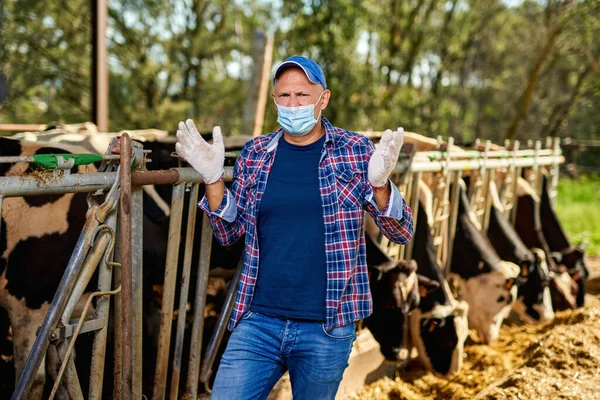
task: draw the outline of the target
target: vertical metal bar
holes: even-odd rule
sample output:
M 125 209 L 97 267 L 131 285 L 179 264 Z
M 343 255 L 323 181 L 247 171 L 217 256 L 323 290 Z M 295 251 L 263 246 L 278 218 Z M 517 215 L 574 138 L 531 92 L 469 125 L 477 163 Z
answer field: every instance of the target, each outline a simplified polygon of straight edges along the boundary
M 444 269 L 444 275 L 447 277 L 450 271 L 451 263 L 452 263 L 453 247 L 456 234 L 457 218 L 458 213 L 459 191 L 459 183 L 462 176 L 462 171 L 455 171 L 454 177 L 452 183 L 452 188 L 450 196 L 451 208 L 449 219 L 448 250 L 447 258 Z
M 185 329 L 186 313 L 186 309 L 188 297 L 192 257 L 192 251 L 194 247 L 195 224 L 197 211 L 199 184 L 193 184 L 189 202 L 184 255 L 179 304 L 179 310 L 177 322 L 176 336 L 174 352 L 170 394 L 170 399 L 178 399 L 178 394 L 181 369 L 183 345 Z
M 235 299 L 244 265 L 245 257 L 245 251 L 239 260 L 235 274 L 230 284 L 226 298 L 214 331 L 208 346 L 205 358 L 204 357 L 199 380 L 207 384 L 212 373 L 212 368 L 218 349 L 220 345 L 226 328 L 235 302 Z
M 159 340 L 156 363 L 156 369 L 154 379 L 153 400 L 164 399 L 166 389 L 169 354 L 173 308 L 180 242 L 181 226 L 185 184 L 173 185 L 171 211 L 167 250 L 167 255 L 161 312 L 161 318 L 159 334 Z
M 132 368 L 133 364 L 132 353 L 133 348 L 132 323 L 132 278 L 131 211 L 131 141 L 128 133 L 123 133 L 121 136 L 120 180 L 121 178 L 120 195 L 120 200 L 121 266 L 121 277 L 122 335 L 123 339 L 122 346 L 122 398 L 128 400 L 132 399 Z
M 541 148 L 541 144 L 542 146 L 541 140 L 536 140 L 535 144 L 534 163 L 533 168 L 535 172 L 534 177 L 532 184 L 533 188 L 538 195 L 541 196 L 541 183 L 542 181 L 541 176 L 541 172 L 539 162 L 539 155 Z
M 553 150 L 553 156 L 554 158 L 552 168 L 551 181 L 549 187 L 549 192 L 551 203 L 554 205 L 557 195 L 557 188 L 559 180 L 559 174 L 560 170 L 559 169 L 560 163 L 559 159 L 561 150 L 560 149 L 560 145 L 561 139 L 557 137 L 554 139 Z M 1 205 L 0 210 L 1 212 Z
M 198 273 L 196 287 L 196 296 L 195 300 L 193 325 L 191 337 L 190 354 L 188 369 L 188 373 L 186 385 L 185 398 L 197 399 L 197 393 L 203 336 L 204 320 L 204 316 L 211 255 L 212 237 L 212 231 L 208 217 L 204 214 L 202 225 L 200 251 L 200 258 L 198 268 Z
M 133 365 L 132 388 L 133 399 L 142 399 L 142 381 L 143 359 L 143 250 L 143 187 L 139 186 L 132 189 L 131 230 L 132 283 L 132 334 L 133 338 L 132 359 Z
M 98 400 L 102 399 L 103 382 L 105 362 L 106 346 L 108 331 L 108 323 L 110 307 L 110 296 L 102 296 L 97 299 L 96 308 L 96 317 L 106 321 L 106 325 L 95 334 L 92 351 L 90 377 L 89 400 Z M 111 290 L 112 272 L 112 267 L 108 266 L 105 261 L 105 257 L 103 257 L 99 267 L 98 290 L 103 292 Z M 107 217 L 106 224 L 115 230 L 117 213 L 113 212 Z
M 108 9 L 107 0 L 92 0 L 92 22 L 93 26 L 92 33 L 92 45 L 93 49 L 92 54 L 92 70 L 93 114 L 93 120 L 98 127 L 99 132 L 108 132 L 108 62 L 106 40 L 106 30 L 108 18 Z
M 412 179 L 410 199 L 410 205 L 413 215 L 413 225 L 416 226 L 418 215 L 419 193 L 419 184 L 422 176 L 422 172 L 417 172 L 412 174 Z M 414 245 L 414 240 L 412 240 L 405 246 L 406 248 L 404 258 L 408 260 L 412 258 L 413 249 Z
M 122 298 L 121 291 L 114 296 L 114 366 L 113 372 L 114 378 L 113 395 L 113 399 L 119 400 L 122 399 L 122 373 L 123 369 L 122 356 L 123 338 L 121 333 L 122 331 L 122 318 L 123 314 L 122 305 Z M 115 241 L 114 258 L 116 262 L 121 262 L 121 248 L 122 238 L 121 240 L 120 217 L 116 221 L 118 229 L 115 232 L 116 237 Z M 114 268 L 113 273 L 114 283 L 113 287 L 117 288 L 121 286 L 122 278 L 121 268 Z
M 510 210 L 510 216 L 509 220 L 514 226 L 516 222 L 516 214 L 517 210 L 518 202 L 517 194 L 518 180 L 521 174 L 522 168 L 515 165 L 513 171 L 512 194 L 512 206 Z M 520 143 L 517 139 L 516 141 L 515 139 L 513 147 L 513 166 L 515 162 L 516 164 L 517 153 L 519 149 Z
M 450 172 L 451 158 L 451 151 L 454 144 L 454 138 L 449 136 L 447 144 L 447 154 L 444 171 L 445 175 L 444 185 L 441 203 L 442 204 L 441 208 L 440 221 L 435 221 L 435 237 L 441 237 L 441 242 L 437 248 L 437 256 L 439 260 L 443 260 L 444 250 L 444 243 L 446 242 L 444 239 L 444 224 L 446 221 L 446 230 L 448 226 L 447 222 L 449 201 Z
M 45 355 L 49 344 L 49 335 L 51 331 L 55 329 L 69 297 L 73 289 L 75 282 L 83 264 L 84 258 L 88 251 L 92 232 L 98 224 L 94 217 L 90 214 L 86 221 L 84 228 L 76 244 L 71 257 L 52 301 L 30 353 L 26 361 L 22 372 L 16 385 L 11 399 L 16 400 L 26 398 L 33 382 L 34 375 L 39 369 L 41 362 Z

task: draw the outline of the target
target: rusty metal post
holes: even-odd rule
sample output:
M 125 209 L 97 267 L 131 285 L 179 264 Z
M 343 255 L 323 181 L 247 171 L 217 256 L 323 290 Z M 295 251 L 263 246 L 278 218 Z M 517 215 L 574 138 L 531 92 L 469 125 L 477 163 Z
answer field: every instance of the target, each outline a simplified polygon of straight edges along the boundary
M 156 369 L 154 378 L 153 399 L 155 400 L 164 399 L 166 390 L 171 332 L 173 309 L 180 242 L 182 213 L 184 200 L 184 194 L 185 184 L 178 184 L 173 186 L 171 210 L 167 249 L 167 253 L 161 310 L 161 318 L 159 334 L 159 340 L 156 363 Z
M 89 400 L 98 400 L 102 399 L 102 395 L 104 371 L 107 338 L 108 332 L 108 323 L 110 307 L 110 296 L 103 296 L 98 298 L 96 305 L 96 317 L 107 321 L 106 325 L 99 331 L 95 334 L 92 351 L 90 377 Z M 111 290 L 112 274 L 112 267 L 106 264 L 104 256 L 99 266 L 98 291 L 105 292 Z M 107 217 L 106 224 L 115 230 L 117 213 L 113 212 Z
M 191 337 L 190 354 L 188 368 L 188 373 L 185 393 L 183 397 L 186 399 L 197 399 L 197 394 L 203 335 L 204 321 L 204 315 L 206 302 L 207 286 L 209 274 L 212 240 L 212 231 L 208 217 L 204 214 L 202 224 L 200 250 L 200 258 L 198 268 L 198 273 L 196 287 L 196 296 L 194 306 L 194 317 Z
M 192 251 L 194 247 L 195 226 L 199 188 L 199 184 L 193 184 L 189 200 L 188 214 L 186 230 L 185 248 L 182 272 L 179 305 L 179 310 L 177 322 L 176 337 L 174 352 L 170 394 L 170 399 L 177 399 L 178 395 L 181 370 L 183 346 L 187 309 L 186 309 L 188 297 L 192 257 Z
M 131 139 L 127 133 L 122 133 L 121 140 L 120 177 L 121 181 L 120 201 L 121 265 L 121 279 L 122 335 L 122 399 L 131 400 L 133 396 L 132 389 L 133 362 L 132 353 L 134 346 L 132 332 L 132 284 L 132 255 L 131 232 L 132 228 L 131 215 Z

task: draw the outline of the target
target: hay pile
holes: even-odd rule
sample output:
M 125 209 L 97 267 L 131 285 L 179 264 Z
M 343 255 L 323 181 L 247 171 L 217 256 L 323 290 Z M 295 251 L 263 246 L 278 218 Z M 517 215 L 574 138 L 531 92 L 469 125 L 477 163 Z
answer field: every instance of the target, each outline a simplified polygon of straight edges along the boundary
M 416 359 L 409 364 L 407 371 L 399 372 L 395 379 L 383 378 L 353 395 L 352 399 L 368 400 L 475 399 L 600 399 L 600 296 L 588 295 L 585 308 L 557 313 L 555 320 L 548 324 L 538 326 L 528 325 L 503 326 L 499 340 L 491 345 L 476 344 L 468 339 L 462 371 L 452 380 L 439 379 L 426 371 Z

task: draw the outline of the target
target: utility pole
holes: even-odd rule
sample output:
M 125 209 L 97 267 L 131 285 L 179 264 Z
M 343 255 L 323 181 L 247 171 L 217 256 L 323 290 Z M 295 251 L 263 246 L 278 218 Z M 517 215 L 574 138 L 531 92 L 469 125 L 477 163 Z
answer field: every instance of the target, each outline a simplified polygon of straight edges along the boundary
M 92 120 L 97 126 L 99 132 L 108 132 L 108 56 L 106 40 L 106 32 L 108 16 L 108 0 L 92 0 L 92 5 L 91 9 L 92 13 Z
M 264 117 L 268 95 L 273 51 L 273 45 L 274 39 L 272 34 L 265 35 L 263 32 L 256 32 L 252 55 L 254 65 L 245 107 L 243 122 L 243 135 L 261 136 L 264 123 Z

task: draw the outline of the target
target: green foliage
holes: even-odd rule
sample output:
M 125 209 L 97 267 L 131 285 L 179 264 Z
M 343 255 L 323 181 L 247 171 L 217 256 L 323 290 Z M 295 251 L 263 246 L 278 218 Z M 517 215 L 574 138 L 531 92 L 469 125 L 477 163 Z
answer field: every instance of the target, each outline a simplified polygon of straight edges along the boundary
M 398 126 L 431 136 L 450 135 L 466 142 L 478 137 L 499 142 L 507 135 L 522 139 L 544 137 L 548 135 L 590 139 L 598 136 L 600 115 L 593 106 L 600 103 L 600 40 L 600 3 L 594 0 L 562 1 L 556 0 L 509 2 L 502 0 L 410 0 L 406 1 L 344 0 L 318 1 L 180 0 L 113 0 L 109 1 L 110 130 L 154 127 L 174 131 L 178 120 L 193 117 L 204 131 L 219 123 L 229 135 L 241 132 L 252 72 L 251 52 L 256 31 L 275 32 L 274 65 L 292 54 L 304 54 L 317 60 L 325 71 L 333 96 L 325 114 L 334 124 L 356 130 L 378 130 Z M 75 122 L 91 119 L 91 3 L 80 0 L 4 0 L 0 7 L 0 72 L 8 77 L 11 99 L 0 107 L 0 123 Z M 269 101 L 266 111 L 264 131 L 276 129 L 276 112 Z
M 564 178 L 559 181 L 556 207 L 556 211 L 561 222 L 570 240 L 575 244 L 584 243 L 588 246 L 586 251 L 591 255 L 600 255 L 600 177 L 590 175 L 574 180 Z

